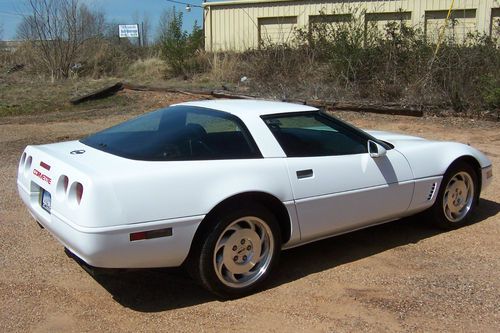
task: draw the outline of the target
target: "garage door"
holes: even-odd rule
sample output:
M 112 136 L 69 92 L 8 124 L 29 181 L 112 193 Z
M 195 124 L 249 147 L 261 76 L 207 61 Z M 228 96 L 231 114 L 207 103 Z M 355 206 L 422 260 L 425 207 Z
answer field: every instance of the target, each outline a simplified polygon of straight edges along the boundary
M 498 39 L 499 42 L 500 38 L 500 8 L 494 8 L 493 10 L 492 8 L 491 23 L 490 32 L 492 37 Z
M 291 17 L 280 17 L 260 18 L 258 19 L 259 27 L 259 41 L 261 45 L 277 44 L 281 44 L 290 43 L 293 38 L 294 30 L 297 25 L 297 16 Z
M 411 12 L 395 12 L 393 13 L 367 13 L 365 17 L 365 31 L 370 31 L 370 29 L 378 29 L 378 31 L 384 34 L 387 29 L 387 25 L 394 22 L 399 23 L 405 24 L 407 26 L 411 26 Z
M 449 38 L 454 38 L 456 42 L 463 42 L 468 33 L 472 33 L 477 30 L 476 17 L 476 9 L 468 9 L 466 10 L 457 10 L 453 11 L 449 21 L 445 29 L 445 36 Z M 438 38 L 441 29 L 445 23 L 448 12 L 446 11 L 428 11 L 425 15 L 425 31 L 427 39 L 432 42 L 436 42 Z

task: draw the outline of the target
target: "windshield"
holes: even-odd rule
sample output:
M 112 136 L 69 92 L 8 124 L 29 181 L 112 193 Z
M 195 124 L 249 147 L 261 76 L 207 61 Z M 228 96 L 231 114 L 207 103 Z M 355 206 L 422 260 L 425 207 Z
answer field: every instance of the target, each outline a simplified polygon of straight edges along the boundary
M 240 119 L 230 114 L 210 109 L 190 106 L 175 106 L 155 111 L 125 122 L 82 139 L 82 143 L 105 152 L 130 159 L 154 161 L 230 159 L 255 158 L 262 157 L 253 139 L 245 126 Z

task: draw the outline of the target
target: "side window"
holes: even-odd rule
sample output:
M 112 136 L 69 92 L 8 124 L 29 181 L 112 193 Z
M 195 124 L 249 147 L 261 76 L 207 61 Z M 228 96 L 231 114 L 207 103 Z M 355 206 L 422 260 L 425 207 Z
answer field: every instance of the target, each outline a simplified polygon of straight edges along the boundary
M 186 120 L 186 125 L 193 124 L 200 125 L 204 129 L 206 133 L 235 132 L 241 132 L 241 131 L 237 123 L 229 119 L 223 118 L 216 116 L 198 113 L 194 113 L 190 112 L 192 113 L 187 113 Z
M 184 128 L 180 136 L 182 140 L 178 141 L 181 150 L 194 159 L 224 159 L 247 158 L 255 158 L 261 156 L 253 140 L 241 121 L 235 117 L 225 113 L 209 111 L 194 110 L 186 112 L 185 119 Z
M 295 115 L 275 116 L 268 116 L 263 119 L 289 158 L 290 157 L 325 156 L 358 154 L 367 153 L 367 139 L 358 133 L 343 124 L 316 112 L 312 113 Z

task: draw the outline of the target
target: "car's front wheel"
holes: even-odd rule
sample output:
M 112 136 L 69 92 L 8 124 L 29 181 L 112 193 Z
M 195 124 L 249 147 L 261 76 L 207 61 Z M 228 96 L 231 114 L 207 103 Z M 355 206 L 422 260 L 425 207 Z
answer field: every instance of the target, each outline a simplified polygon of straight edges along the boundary
M 244 296 L 258 289 L 270 273 L 277 262 L 281 247 L 281 240 L 279 226 L 273 214 L 260 205 L 252 205 L 212 217 L 210 221 L 206 221 L 210 226 L 201 239 L 198 248 L 190 255 L 190 271 L 205 288 L 218 295 L 225 298 L 234 298 Z
M 436 225 L 445 229 L 454 229 L 462 226 L 468 223 L 477 203 L 478 180 L 477 175 L 473 168 L 468 164 L 464 162 L 457 162 L 447 171 L 444 177 L 434 205 L 431 210 L 433 219 Z

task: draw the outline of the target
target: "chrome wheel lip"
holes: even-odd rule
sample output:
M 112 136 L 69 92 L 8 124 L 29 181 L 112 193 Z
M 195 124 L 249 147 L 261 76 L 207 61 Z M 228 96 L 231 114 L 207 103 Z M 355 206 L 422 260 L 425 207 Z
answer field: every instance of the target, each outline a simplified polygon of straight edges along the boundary
M 246 216 L 237 219 L 229 224 L 220 235 L 215 246 L 213 256 L 213 267 L 220 282 L 229 287 L 234 288 L 245 288 L 257 282 L 268 270 L 274 253 L 275 244 L 271 229 L 265 221 L 255 216 Z
M 474 183 L 470 174 L 466 172 L 462 171 L 457 173 L 449 180 L 444 192 L 442 200 L 442 205 L 444 214 L 447 219 L 448 220 L 453 223 L 459 222 L 465 218 L 471 209 L 474 199 Z

